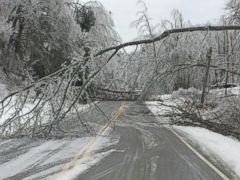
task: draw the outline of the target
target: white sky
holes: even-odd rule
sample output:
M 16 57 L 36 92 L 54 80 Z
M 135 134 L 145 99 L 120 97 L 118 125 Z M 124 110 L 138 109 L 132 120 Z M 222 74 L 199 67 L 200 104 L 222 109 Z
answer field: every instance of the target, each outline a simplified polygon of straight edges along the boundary
M 169 18 L 170 14 L 173 9 L 178 9 L 182 13 L 185 20 L 189 20 L 193 24 L 205 24 L 209 22 L 212 22 L 221 16 L 224 12 L 224 8 L 227 0 L 145 0 L 146 4 L 148 8 L 148 13 L 152 19 L 154 24 L 160 23 L 164 19 Z M 130 28 L 130 23 L 137 19 L 136 13 L 140 8 L 140 6 L 136 4 L 138 0 L 99 0 L 105 7 L 109 11 L 111 11 L 116 26 L 115 28 L 122 38 L 124 42 L 129 41 L 137 37 L 137 30 L 134 28 Z

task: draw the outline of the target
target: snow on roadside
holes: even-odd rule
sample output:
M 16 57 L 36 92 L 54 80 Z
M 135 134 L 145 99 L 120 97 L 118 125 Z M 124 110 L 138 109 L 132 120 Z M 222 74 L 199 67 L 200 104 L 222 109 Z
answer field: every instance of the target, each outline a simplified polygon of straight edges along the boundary
M 15 104 L 16 106 L 17 98 L 18 98 L 17 96 L 13 96 L 10 101 L 8 100 L 3 104 L 4 108 L 4 112 L 0 112 L 0 125 L 2 124 L 8 119 L 14 116 L 16 109 Z M 50 121 L 48 120 L 51 120 L 52 115 L 50 111 L 49 112 L 50 106 L 47 104 L 45 104 L 39 116 L 41 116 L 43 120 L 42 119 L 42 123 L 46 123 Z M 28 113 L 36 106 L 38 102 L 36 101 L 35 103 L 27 101 L 23 108 L 19 113 L 20 116 Z M 79 112 L 84 112 L 91 108 L 91 105 L 92 107 L 94 103 L 97 103 L 97 102 L 93 102 L 93 103 L 83 104 L 77 104 L 76 107 L 78 108 Z M 1 100 L 9 94 L 9 92 L 7 89 L 6 85 L 0 82 L 0 100 Z M 22 117 L 21 119 L 23 124 L 26 121 L 28 121 L 28 116 L 30 116 L 31 115 L 26 115 L 26 117 Z M 0 109 L 2 108 L 0 105 Z
M 0 117 L 0 125 L 4 123 L 5 121 L 13 116 L 14 116 L 15 111 L 16 111 L 14 106 L 17 100 L 17 98 L 18 97 L 14 96 L 11 101 L 10 103 L 6 102 L 3 104 L 7 104 L 9 105 L 5 106 L 4 110 L 1 116 Z M 50 120 L 52 116 L 50 111 L 48 110 L 51 109 L 47 103 L 43 108 L 42 112 L 40 113 L 40 117 L 41 115 L 43 119 L 42 123 L 46 123 Z M 27 113 L 31 112 L 31 111 L 37 104 L 37 102 L 33 103 L 29 102 L 27 102 L 24 106 L 20 113 L 18 114 L 23 115 Z M 93 103 L 88 103 L 90 104 L 77 104 L 77 107 L 79 111 L 83 112 L 90 108 L 91 107 Z M 23 122 L 28 120 L 28 116 L 24 117 L 22 117 L 22 120 Z M 96 103 L 95 101 L 94 103 Z
M 9 101 L 6 101 L 3 105 L 5 106 L 6 105 L 8 106 L 4 107 L 4 110 L 0 117 L 0 125 L 4 123 L 8 118 L 12 117 L 15 111 L 14 104 L 15 106 L 16 98 L 18 97 L 14 96 L 9 103 Z M 0 82 L 0 100 L 3 100 L 9 93 L 8 89 L 7 91 L 7 86 L 3 83 Z M 30 111 L 35 105 L 32 103 L 27 103 L 26 105 L 20 113 L 20 114 L 24 114 Z
M 174 130 L 175 129 L 181 132 L 182 132 L 195 143 L 200 147 L 203 152 L 209 155 L 214 154 L 214 155 L 225 163 L 240 177 L 240 142 L 230 137 L 227 137 L 220 134 L 215 133 L 206 129 L 201 128 L 197 127 L 188 127 L 174 126 Z
M 14 116 L 14 114 L 16 110 L 14 106 L 16 101 L 16 97 L 13 97 L 10 103 L 8 101 L 4 103 L 4 110 L 0 117 L 0 125 L 2 124 L 8 119 Z M 32 103 L 26 103 L 26 104 L 20 113 L 20 115 L 22 115 L 28 113 L 35 105 Z M 22 118 L 23 121 L 26 121 L 24 120 L 26 119 Z M 6 105 L 7 104 L 9 105 Z
M 214 89 L 210 90 L 210 93 L 214 93 L 216 96 L 224 96 L 225 92 L 225 88 L 221 88 L 223 89 Z M 240 87 L 238 86 L 239 87 L 227 88 L 227 92 L 231 94 L 238 95 L 239 97 L 240 93 Z
M 187 90 L 180 89 L 179 91 L 173 92 L 173 94 L 168 94 L 156 96 L 157 97 L 162 101 L 145 101 L 145 103 L 147 106 L 152 112 L 156 117 L 159 116 L 164 115 L 167 113 L 171 112 L 172 108 L 167 106 L 176 105 L 180 103 L 184 102 L 185 99 L 183 95 L 184 94 L 190 95 L 194 93 L 197 93 L 197 90 L 193 88 L 190 88 Z M 167 119 L 165 118 L 160 117 L 162 118 L 159 120 L 163 121 L 163 119 L 165 119 L 164 122 Z

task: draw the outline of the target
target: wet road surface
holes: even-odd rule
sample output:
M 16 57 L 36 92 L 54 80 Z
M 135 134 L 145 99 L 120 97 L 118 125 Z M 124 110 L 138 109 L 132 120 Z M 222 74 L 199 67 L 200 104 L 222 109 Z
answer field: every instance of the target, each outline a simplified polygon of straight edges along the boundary
M 135 102 L 127 102 L 116 124 L 114 133 L 120 137 L 119 143 L 111 145 L 101 149 L 99 153 L 115 149 L 110 155 L 104 158 L 97 164 L 92 167 L 75 178 L 75 180 L 219 180 L 223 179 L 201 160 L 166 127 L 162 126 L 153 115 L 149 109 L 143 104 L 139 104 Z M 46 179 L 55 173 L 59 173 L 62 167 L 72 159 L 72 157 L 63 158 L 56 161 L 48 162 L 50 157 L 55 156 L 57 152 L 48 150 L 43 158 L 35 157 L 39 159 L 34 165 L 22 171 L 17 172 L 12 176 L 6 179 L 10 180 L 31 179 Z M 16 139 L 4 142 L 0 141 L 0 166 L 29 152 L 32 148 L 41 146 L 43 142 L 30 139 Z M 92 109 L 87 110 L 82 116 L 85 120 L 92 124 L 97 123 L 104 125 L 111 119 L 122 102 L 112 102 L 99 102 L 97 106 L 101 107 L 101 111 Z M 58 151 L 63 150 L 65 142 L 63 145 L 56 149 Z M 46 172 L 53 167 L 54 171 Z M 43 176 L 34 176 L 40 173 Z
M 112 154 L 104 159 L 98 164 L 76 178 L 76 180 L 221 180 L 222 178 L 217 174 L 207 165 L 201 160 L 166 127 L 160 126 L 155 123 L 156 121 L 155 117 L 151 114 L 145 105 L 141 105 L 134 103 L 128 103 L 128 104 L 121 116 L 116 126 L 116 131 L 120 136 L 120 142 L 114 147 L 117 151 L 112 153 Z

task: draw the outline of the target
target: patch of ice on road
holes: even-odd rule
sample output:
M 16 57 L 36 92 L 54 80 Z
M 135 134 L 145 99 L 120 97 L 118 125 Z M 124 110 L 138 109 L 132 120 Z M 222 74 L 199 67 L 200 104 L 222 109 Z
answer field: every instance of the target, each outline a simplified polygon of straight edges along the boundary
M 77 165 L 76 165 L 70 170 L 65 173 L 61 173 L 56 177 L 54 176 L 50 179 L 57 180 L 71 180 L 75 178 L 81 174 L 86 171 L 94 165 L 95 165 L 107 156 L 111 154 L 111 153 L 117 151 L 113 149 L 106 152 L 98 153 L 93 155 L 89 157 L 85 157 L 78 161 Z
M 60 149 L 62 150 L 56 153 L 52 156 L 46 161 L 45 160 L 44 164 L 54 163 L 54 161 L 61 159 L 67 158 L 71 158 L 84 148 L 88 142 L 92 140 L 92 138 L 82 138 L 69 142 L 64 146 Z M 109 138 L 106 138 L 100 137 L 100 139 L 98 143 L 93 149 L 93 151 L 104 148 L 104 147 L 109 146 L 117 142 L 111 142 Z
M 37 147 L 35 147 L 31 149 L 26 153 L 6 163 L 0 165 L 0 171 L 1 171 L 0 175 L 0 179 L 2 179 L 13 176 L 27 169 L 28 168 L 30 168 L 35 164 L 46 156 L 50 152 L 55 150 L 62 146 L 65 142 L 63 141 L 48 141 Z
M 49 174 L 53 175 L 61 171 L 62 167 L 67 163 L 72 160 L 72 158 L 82 150 L 92 139 L 92 137 L 88 137 L 86 138 L 80 138 L 72 140 L 52 140 L 43 142 L 38 146 L 29 149 L 26 153 L 22 154 L 11 160 L 7 162 L 0 165 L 0 179 L 3 179 L 15 176 L 17 177 L 21 174 L 25 174 L 22 179 L 26 179 L 30 180 L 33 179 L 37 179 L 41 177 L 46 177 L 43 179 L 51 179 L 44 176 Z M 80 167 L 84 170 L 100 160 L 108 154 L 108 153 L 99 154 L 95 152 L 109 146 L 113 144 L 117 143 L 117 140 L 113 140 L 107 137 L 100 137 L 97 145 L 93 149 L 93 155 L 86 161 L 81 161 L 83 164 L 78 163 L 78 171 Z M 29 173 L 29 176 L 25 175 Z
M 183 132 L 191 139 L 199 145 L 199 146 L 203 152 L 210 155 L 210 154 L 214 154 L 224 162 L 240 177 L 240 142 L 230 137 L 227 137 L 220 134 L 215 133 L 206 129 L 201 128 L 197 127 L 188 127 L 174 126 L 174 128 Z
M 58 166 L 51 167 L 44 171 L 38 174 L 35 174 L 22 179 L 23 180 L 37 180 L 39 179 L 50 180 L 50 176 L 51 178 L 52 174 L 55 174 L 59 172 L 59 171 L 62 167 L 62 165 L 58 165 Z M 53 180 L 55 180 L 54 178 Z

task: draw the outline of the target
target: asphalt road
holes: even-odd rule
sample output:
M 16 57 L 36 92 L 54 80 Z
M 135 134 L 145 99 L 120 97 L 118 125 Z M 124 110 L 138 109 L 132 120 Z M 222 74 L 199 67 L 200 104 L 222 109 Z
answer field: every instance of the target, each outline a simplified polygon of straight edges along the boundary
M 118 151 L 112 153 L 111 155 L 105 158 L 98 164 L 89 169 L 88 171 L 78 176 L 75 180 L 221 180 L 222 178 L 197 156 L 167 128 L 156 124 L 156 119 L 149 111 L 145 105 L 141 105 L 131 102 L 130 101 L 121 115 L 115 129 L 120 136 L 120 142 L 113 147 Z M 108 102 L 107 108 L 114 106 L 111 102 Z
M 78 176 L 75 180 L 221 180 L 222 178 L 218 175 L 205 163 L 198 157 L 167 128 L 161 125 L 156 119 L 148 108 L 143 104 L 139 104 L 135 102 L 127 102 L 115 126 L 115 130 L 112 134 L 114 138 L 116 134 L 120 137 L 119 143 L 101 149 L 99 153 L 115 149 L 111 154 L 103 159 L 97 164 Z M 63 166 L 71 161 L 73 157 L 62 157 L 53 161 L 48 160 L 62 150 L 67 152 L 70 150 L 65 147 L 69 142 L 64 142 L 60 141 L 60 146 L 55 148 L 53 147 L 43 154 L 38 154 L 36 162 L 29 167 L 18 171 L 12 168 L 13 173 L 11 177 L 5 178 L 7 180 L 13 180 L 30 179 L 35 180 L 44 179 L 49 179 L 48 177 L 56 173 L 58 174 Z M 23 164 L 28 161 L 28 156 L 25 157 L 25 154 L 35 148 L 42 147 L 43 142 L 48 143 L 47 140 L 37 140 L 23 138 L 4 142 L 0 141 L 0 166 L 19 158 Z M 112 102 L 101 102 L 97 104 L 102 109 L 89 109 L 81 115 L 86 121 L 92 124 L 97 123 L 103 125 L 107 123 L 112 118 L 122 102 Z M 74 127 L 74 119 L 68 128 Z M 1 167 L 0 169 L 0 178 L 1 176 Z M 224 172 L 224 168 L 221 170 Z M 53 169 L 53 171 L 48 170 Z M 37 176 L 39 174 L 42 176 Z

